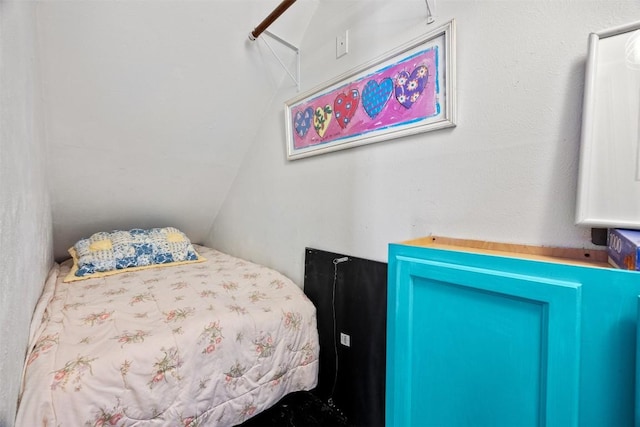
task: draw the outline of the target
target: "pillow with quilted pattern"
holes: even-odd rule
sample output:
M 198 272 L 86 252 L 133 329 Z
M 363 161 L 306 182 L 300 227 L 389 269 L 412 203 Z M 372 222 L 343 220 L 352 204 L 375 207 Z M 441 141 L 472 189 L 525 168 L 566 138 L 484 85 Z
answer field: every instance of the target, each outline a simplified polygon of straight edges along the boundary
M 198 255 L 187 236 L 178 229 L 171 227 L 146 229 L 134 229 L 127 231 L 116 230 L 109 232 L 99 232 L 79 241 L 68 250 L 73 259 L 73 265 L 69 274 L 65 277 L 64 282 L 68 282 L 97 277 L 101 277 L 122 272 L 155 267 L 204 261 L 205 259 Z

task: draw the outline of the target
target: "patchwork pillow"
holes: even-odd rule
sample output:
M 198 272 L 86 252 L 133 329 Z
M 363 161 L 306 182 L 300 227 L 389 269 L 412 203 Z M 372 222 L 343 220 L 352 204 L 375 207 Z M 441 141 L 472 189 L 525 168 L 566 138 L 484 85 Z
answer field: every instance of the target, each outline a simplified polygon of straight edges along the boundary
M 197 254 L 190 241 L 184 233 L 173 227 L 146 229 L 134 229 L 127 231 L 98 232 L 85 239 L 80 240 L 68 250 L 73 259 L 73 265 L 71 270 L 64 280 L 66 282 L 110 275 L 128 271 L 162 266 L 206 261 Z

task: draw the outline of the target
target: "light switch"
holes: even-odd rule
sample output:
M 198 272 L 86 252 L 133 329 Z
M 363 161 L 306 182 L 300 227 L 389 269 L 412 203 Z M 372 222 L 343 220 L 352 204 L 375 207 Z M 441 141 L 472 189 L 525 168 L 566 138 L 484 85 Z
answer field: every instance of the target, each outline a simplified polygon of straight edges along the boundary
M 338 35 L 336 38 L 336 58 L 340 58 L 348 53 L 348 30 L 345 30 L 343 34 Z

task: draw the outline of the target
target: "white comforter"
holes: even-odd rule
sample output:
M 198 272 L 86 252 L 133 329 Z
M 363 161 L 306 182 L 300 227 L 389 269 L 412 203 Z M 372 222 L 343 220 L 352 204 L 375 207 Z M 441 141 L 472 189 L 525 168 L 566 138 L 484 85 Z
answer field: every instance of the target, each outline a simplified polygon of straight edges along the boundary
M 206 258 L 207 262 L 180 266 L 169 266 L 70 283 L 61 282 L 71 266 L 63 262 L 47 282 L 33 321 L 31 343 L 25 366 L 23 389 L 16 422 L 16 427 L 55 426 L 230 426 L 238 424 L 272 405 L 288 392 L 311 389 L 316 385 L 319 350 L 315 309 L 298 286 L 276 271 L 197 245 L 198 252 Z

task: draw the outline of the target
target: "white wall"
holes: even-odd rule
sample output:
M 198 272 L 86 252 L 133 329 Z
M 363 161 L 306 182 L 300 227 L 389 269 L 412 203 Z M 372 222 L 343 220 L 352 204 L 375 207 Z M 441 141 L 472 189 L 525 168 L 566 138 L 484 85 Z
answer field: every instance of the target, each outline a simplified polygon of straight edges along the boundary
M 2 0 L 0 6 L 0 260 L 0 427 L 13 425 L 31 317 L 37 299 L 41 292 L 46 275 L 52 264 L 52 246 L 51 213 L 45 174 L 46 149 L 44 141 L 39 108 L 40 102 L 37 67 L 35 2 Z
M 250 142 L 255 138 L 259 121 L 275 93 L 284 73 L 263 43 L 249 43 L 248 34 L 280 2 L 276 0 L 121 1 L 115 0 L 95 1 L 41 1 L 38 8 L 47 139 L 51 149 L 49 161 L 56 259 L 68 258 L 67 249 L 78 239 L 99 231 L 137 227 L 176 226 L 186 232 L 193 241 L 200 242 L 205 238 L 235 176 Z M 315 0 L 281 16 L 290 31 L 300 38 L 315 6 Z M 286 62 L 294 57 L 281 52 Z
M 435 27 L 455 17 L 457 24 L 457 127 L 289 162 L 285 160 L 283 102 L 297 94 L 293 86 L 285 83 L 272 103 L 229 194 L 214 223 L 207 244 L 276 267 L 302 284 L 305 246 L 386 261 L 387 243 L 431 234 L 452 237 L 540 245 L 591 247 L 590 230 L 574 226 L 574 217 L 585 58 L 589 33 L 640 19 L 639 1 L 581 1 L 569 0 L 495 1 L 437 0 Z M 425 2 L 416 0 L 321 1 L 301 45 L 303 91 L 370 60 L 427 31 Z M 335 36 L 349 28 L 349 55 L 335 59 Z

